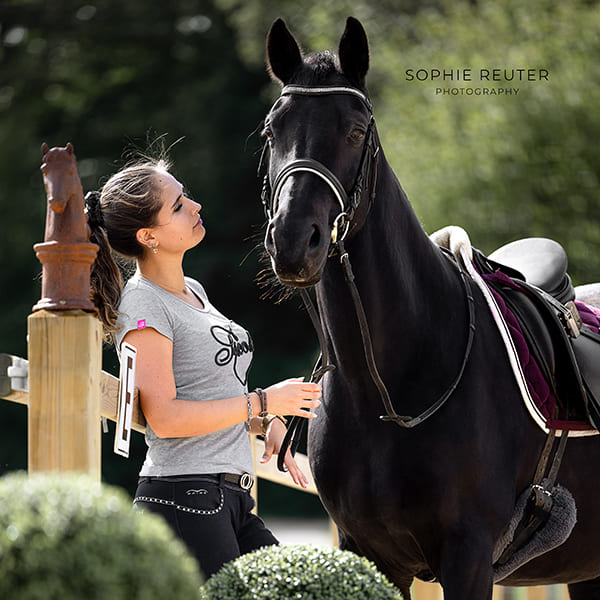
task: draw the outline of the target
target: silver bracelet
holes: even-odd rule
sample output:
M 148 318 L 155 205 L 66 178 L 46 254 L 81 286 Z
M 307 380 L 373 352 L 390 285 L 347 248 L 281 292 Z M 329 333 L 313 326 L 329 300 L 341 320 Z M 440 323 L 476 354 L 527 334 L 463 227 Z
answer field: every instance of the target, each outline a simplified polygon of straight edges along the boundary
M 246 422 L 244 423 L 246 431 L 249 432 L 250 430 L 251 425 L 250 423 L 253 417 L 253 409 L 250 394 L 246 392 L 244 392 L 245 397 L 246 397 L 248 412 L 248 418 Z

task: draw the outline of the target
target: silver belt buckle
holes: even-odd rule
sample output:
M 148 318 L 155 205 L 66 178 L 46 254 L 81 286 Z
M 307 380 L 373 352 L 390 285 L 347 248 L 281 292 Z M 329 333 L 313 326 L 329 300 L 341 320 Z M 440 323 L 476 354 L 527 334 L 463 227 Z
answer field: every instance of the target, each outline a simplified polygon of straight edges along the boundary
M 240 487 L 245 490 L 249 490 L 252 488 L 253 484 L 254 481 L 252 476 L 248 473 L 245 473 L 240 476 L 239 483 Z

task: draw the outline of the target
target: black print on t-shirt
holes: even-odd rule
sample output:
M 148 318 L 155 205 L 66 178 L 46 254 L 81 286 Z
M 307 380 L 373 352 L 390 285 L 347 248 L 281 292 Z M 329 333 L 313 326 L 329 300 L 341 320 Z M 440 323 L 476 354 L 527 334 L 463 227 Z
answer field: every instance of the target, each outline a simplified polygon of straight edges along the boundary
M 249 333 L 245 332 L 247 339 L 242 341 L 233 331 L 231 327 L 227 328 L 215 325 L 211 327 L 211 334 L 216 341 L 224 347 L 215 354 L 215 363 L 219 366 L 225 366 L 233 361 L 233 372 L 242 385 L 246 386 L 250 360 L 245 366 L 245 372 L 241 373 L 238 371 L 244 368 L 238 364 L 239 358 L 245 354 L 251 354 L 254 349 L 252 340 Z

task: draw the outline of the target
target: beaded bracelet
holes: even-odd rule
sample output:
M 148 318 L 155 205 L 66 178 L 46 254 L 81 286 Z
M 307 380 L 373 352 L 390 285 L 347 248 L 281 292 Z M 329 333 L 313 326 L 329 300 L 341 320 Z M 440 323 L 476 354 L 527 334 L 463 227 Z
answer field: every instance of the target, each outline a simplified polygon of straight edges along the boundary
M 244 392 L 245 397 L 246 397 L 248 412 L 248 418 L 246 422 L 244 423 L 246 431 L 249 432 L 250 430 L 251 425 L 251 421 L 253 417 L 253 409 L 250 395 L 246 392 Z

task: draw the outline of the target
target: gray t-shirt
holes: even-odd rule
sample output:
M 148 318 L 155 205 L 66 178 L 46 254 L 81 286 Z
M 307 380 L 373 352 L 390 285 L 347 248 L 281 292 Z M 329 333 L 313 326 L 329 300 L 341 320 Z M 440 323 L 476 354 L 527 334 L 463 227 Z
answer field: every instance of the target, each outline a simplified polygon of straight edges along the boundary
M 193 279 L 185 277 L 186 284 L 204 304 L 204 309 L 197 309 L 136 273 L 126 284 L 119 306 L 119 323 L 121 327 L 116 336 L 116 347 L 120 349 L 121 343 L 127 332 L 135 329 L 152 328 L 173 342 L 173 368 L 177 399 L 191 401 L 219 400 L 243 395 L 247 388 L 247 378 L 252 359 L 253 343 L 247 331 L 220 313 L 210 302 L 202 285 Z M 226 429 L 198 436 L 181 438 L 159 438 L 148 424 L 146 430 L 147 455 L 139 475 L 152 476 L 253 472 L 252 455 L 248 437 L 243 422 Z

